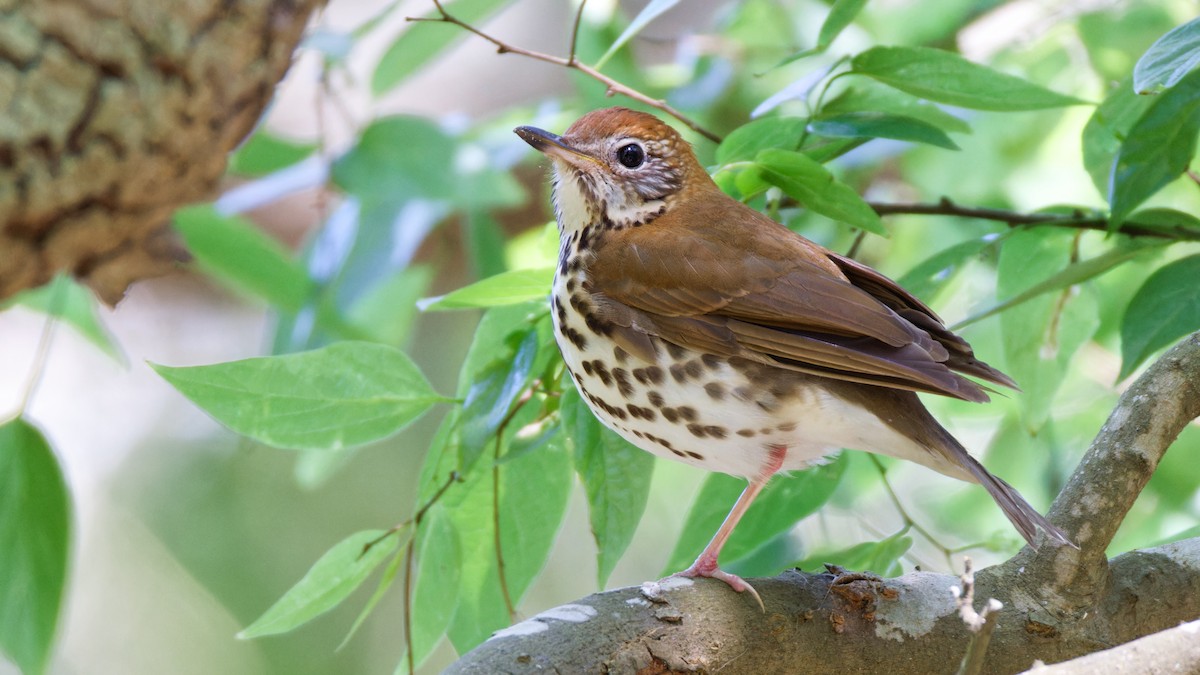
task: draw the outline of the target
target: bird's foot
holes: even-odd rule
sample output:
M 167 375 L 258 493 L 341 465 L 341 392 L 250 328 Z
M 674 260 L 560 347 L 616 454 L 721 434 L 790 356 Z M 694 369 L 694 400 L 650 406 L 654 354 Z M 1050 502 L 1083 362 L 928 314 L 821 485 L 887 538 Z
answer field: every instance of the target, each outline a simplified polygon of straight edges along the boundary
M 748 591 L 755 600 L 765 614 L 765 606 L 759 594 L 750 584 L 740 577 L 720 569 L 715 558 L 710 559 L 703 555 L 688 568 L 670 576 L 675 577 L 682 577 L 691 578 L 702 577 L 716 579 L 723 581 L 735 591 L 739 593 Z

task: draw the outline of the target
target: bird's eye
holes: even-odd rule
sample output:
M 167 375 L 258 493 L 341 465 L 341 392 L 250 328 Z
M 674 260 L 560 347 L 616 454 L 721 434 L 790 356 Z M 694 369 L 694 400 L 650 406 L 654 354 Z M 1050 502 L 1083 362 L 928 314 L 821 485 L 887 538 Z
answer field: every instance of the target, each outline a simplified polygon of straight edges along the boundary
M 620 148 L 617 152 L 617 158 L 620 163 L 627 168 L 634 169 L 642 165 L 644 161 L 645 157 L 644 151 L 639 145 L 631 143 Z

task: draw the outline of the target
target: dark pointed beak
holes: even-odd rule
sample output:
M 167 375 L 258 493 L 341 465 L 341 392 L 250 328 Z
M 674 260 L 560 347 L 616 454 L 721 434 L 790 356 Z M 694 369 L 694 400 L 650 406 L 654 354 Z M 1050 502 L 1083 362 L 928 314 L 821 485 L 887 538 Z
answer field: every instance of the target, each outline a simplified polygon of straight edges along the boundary
M 592 162 L 597 161 L 593 157 L 568 145 L 560 136 L 532 126 L 521 126 L 514 129 L 515 133 L 535 149 L 553 158 L 561 159 L 578 167 L 583 161 Z

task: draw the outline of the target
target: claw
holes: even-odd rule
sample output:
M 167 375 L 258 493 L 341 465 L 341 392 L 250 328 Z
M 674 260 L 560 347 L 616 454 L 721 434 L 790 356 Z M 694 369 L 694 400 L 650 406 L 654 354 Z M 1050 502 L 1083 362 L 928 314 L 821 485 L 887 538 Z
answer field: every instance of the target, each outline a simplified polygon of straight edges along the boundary
M 748 591 L 758 604 L 761 611 L 765 612 L 765 605 L 757 591 L 747 582 L 738 576 L 720 569 L 713 560 L 711 563 L 702 556 L 691 567 L 670 576 L 677 577 L 686 577 L 690 578 L 701 577 L 717 579 L 726 583 L 735 591 L 739 593 Z

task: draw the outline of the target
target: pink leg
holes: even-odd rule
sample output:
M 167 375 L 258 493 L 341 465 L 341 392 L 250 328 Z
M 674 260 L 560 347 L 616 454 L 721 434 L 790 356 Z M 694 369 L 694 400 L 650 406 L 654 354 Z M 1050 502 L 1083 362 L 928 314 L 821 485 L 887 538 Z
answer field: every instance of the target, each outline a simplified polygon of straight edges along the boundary
M 714 536 L 692 565 L 673 576 L 714 578 L 725 582 L 738 593 L 749 590 L 761 607 L 763 603 L 756 591 L 746 582 L 739 577 L 721 570 L 718 564 L 719 553 L 741 518 L 770 479 L 782 466 L 786 453 L 786 448 L 782 446 L 772 446 L 768 462 L 762 473 L 748 484 Z

